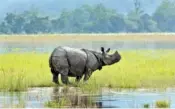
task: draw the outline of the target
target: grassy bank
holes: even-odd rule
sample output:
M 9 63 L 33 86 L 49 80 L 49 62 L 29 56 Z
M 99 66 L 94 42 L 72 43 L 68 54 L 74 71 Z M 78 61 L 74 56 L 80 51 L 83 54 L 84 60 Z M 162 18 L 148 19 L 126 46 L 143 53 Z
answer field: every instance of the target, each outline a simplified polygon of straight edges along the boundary
M 89 90 L 95 90 L 99 87 L 104 87 L 127 88 L 134 88 L 147 87 L 145 88 L 154 87 L 170 87 L 175 85 L 175 57 L 174 59 L 175 54 L 175 50 L 157 50 L 153 51 L 149 50 L 137 50 L 133 51 L 120 51 L 122 56 L 122 60 L 118 63 L 114 65 L 105 67 L 100 71 L 96 71 L 89 80 L 88 84 L 84 85 L 80 84 L 81 89 Z M 0 83 L 0 89 L 2 90 L 15 91 L 24 90 L 29 87 L 33 87 L 37 86 L 41 87 L 46 86 L 52 86 L 56 85 L 52 83 L 52 76 L 49 69 L 48 60 L 50 54 L 34 53 L 11 53 L 7 54 L 0 54 L 0 78 L 1 76 Z M 74 82 L 74 78 L 71 78 L 71 81 Z

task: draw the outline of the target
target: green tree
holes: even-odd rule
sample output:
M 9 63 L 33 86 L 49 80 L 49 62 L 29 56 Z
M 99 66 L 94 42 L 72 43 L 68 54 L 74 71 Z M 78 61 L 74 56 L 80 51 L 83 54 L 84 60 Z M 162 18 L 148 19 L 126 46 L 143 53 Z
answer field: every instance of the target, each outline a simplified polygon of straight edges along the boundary
M 133 10 L 130 12 L 129 12 L 125 21 L 126 23 L 126 27 L 127 31 L 138 32 L 143 32 L 144 30 L 144 26 L 142 20 L 141 22 L 141 18 L 144 13 L 144 12 L 141 7 L 141 2 L 138 0 L 134 0 L 134 10 Z
M 160 31 L 157 26 L 157 22 L 153 20 L 152 16 L 148 15 L 149 14 L 145 14 L 141 16 L 141 20 L 143 23 L 144 28 L 144 32 L 159 32 Z
M 124 32 L 125 30 L 126 25 L 124 20 L 124 16 L 120 14 L 115 14 L 117 15 L 114 15 L 109 18 L 110 22 L 109 28 L 108 26 L 110 32 Z
M 109 32 L 109 28 L 108 27 L 110 23 L 110 20 L 109 20 L 111 16 L 111 15 L 115 14 L 115 11 L 113 10 L 107 9 L 106 6 L 105 8 L 103 4 L 97 4 L 94 8 L 93 12 L 91 18 L 92 16 L 91 20 L 92 19 L 94 23 L 93 24 L 95 25 L 93 25 L 95 32 Z
M 134 0 L 134 7 L 135 7 L 133 11 L 132 9 L 132 11 L 128 13 L 126 20 L 125 18 L 126 27 L 126 31 L 133 32 L 156 32 L 160 30 L 158 29 L 156 21 L 155 22 L 151 15 L 146 14 L 142 8 L 141 3 L 139 0 Z
M 59 24 L 57 25 L 56 23 L 55 25 L 59 31 L 60 30 L 62 32 L 69 32 L 67 31 L 71 32 L 72 30 L 72 26 L 71 28 L 70 22 L 71 12 L 69 12 L 65 10 L 63 10 L 59 18 L 56 22 Z
M 36 17 L 32 19 L 31 19 L 29 23 L 26 24 L 24 28 L 27 34 L 28 33 L 49 33 L 51 30 L 50 31 L 51 27 L 50 21 L 48 17 Z
M 9 28 L 9 32 L 12 33 L 13 33 L 13 27 L 14 29 L 13 25 L 15 25 L 15 21 L 16 15 L 12 13 L 7 13 L 4 19 L 4 22 L 6 22 L 1 25 L 7 25 L 5 26 Z
M 3 34 L 8 34 L 12 31 L 10 31 L 10 27 L 8 27 L 8 25 L 4 22 L 3 21 L 0 25 L 0 33 Z
M 153 15 L 154 20 L 157 22 L 158 26 L 159 27 L 161 31 L 166 32 L 175 32 L 175 11 L 174 13 L 175 7 L 175 2 L 173 1 L 168 0 L 164 0 L 159 7 L 158 7 Z

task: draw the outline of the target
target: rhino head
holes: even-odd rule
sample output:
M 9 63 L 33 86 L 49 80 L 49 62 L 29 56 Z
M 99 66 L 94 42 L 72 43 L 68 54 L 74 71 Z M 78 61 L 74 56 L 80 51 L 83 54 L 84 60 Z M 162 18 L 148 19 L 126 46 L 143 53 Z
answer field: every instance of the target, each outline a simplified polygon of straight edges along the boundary
M 111 54 L 109 54 L 110 48 L 109 48 L 105 51 L 104 47 L 101 47 L 102 56 L 102 60 L 104 65 L 111 65 L 116 63 L 120 61 L 121 59 L 121 55 L 117 52 L 119 51 L 115 51 L 115 53 Z

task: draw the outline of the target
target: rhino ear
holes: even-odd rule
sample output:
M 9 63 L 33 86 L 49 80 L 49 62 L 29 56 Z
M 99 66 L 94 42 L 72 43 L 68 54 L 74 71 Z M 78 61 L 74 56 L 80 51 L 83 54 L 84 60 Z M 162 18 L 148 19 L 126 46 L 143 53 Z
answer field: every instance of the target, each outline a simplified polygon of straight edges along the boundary
M 109 48 L 106 50 L 107 54 L 110 50 L 110 48 Z
M 101 50 L 103 54 L 104 52 L 104 47 L 101 47 Z

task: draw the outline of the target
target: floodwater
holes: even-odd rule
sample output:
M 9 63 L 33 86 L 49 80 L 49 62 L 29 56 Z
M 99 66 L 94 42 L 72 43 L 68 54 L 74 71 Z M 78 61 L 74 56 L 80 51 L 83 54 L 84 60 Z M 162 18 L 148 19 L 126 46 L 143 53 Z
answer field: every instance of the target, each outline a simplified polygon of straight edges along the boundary
M 1 41 L 0 46 L 0 53 L 6 53 L 11 52 L 13 51 L 14 53 L 17 47 L 18 49 L 17 53 L 18 52 L 26 52 L 30 51 L 41 52 L 52 52 L 55 47 L 60 46 L 68 46 L 76 48 L 85 48 L 95 50 L 100 50 L 100 46 L 101 48 L 102 46 L 106 48 L 106 47 L 109 48 L 109 47 L 113 50 L 120 50 L 137 49 L 175 49 L 175 43 L 173 42 L 153 42 L 155 41 L 147 42 L 129 41 L 89 41 L 85 42 L 77 41 L 61 41 L 63 42 L 53 43 L 22 43 L 24 42 L 19 43 L 15 43 L 9 42 L 11 43 L 4 42 L 3 44 Z
M 158 100 L 167 100 L 171 102 L 170 108 L 175 108 L 175 90 L 173 89 L 167 89 L 163 91 L 150 90 L 142 89 L 131 90 L 127 89 L 123 90 L 105 89 L 101 90 L 99 94 L 93 95 L 94 94 L 81 93 L 77 88 L 71 87 L 70 87 L 66 89 L 62 87 L 47 87 L 43 88 L 32 88 L 25 92 L 12 92 L 14 93 L 7 92 L 3 93 L 2 91 L 0 94 L 0 108 L 9 108 L 13 107 L 24 108 L 44 108 L 48 106 L 44 105 L 48 102 L 56 101 L 60 101 L 65 97 L 71 102 L 68 104 L 63 104 L 67 107 L 78 107 L 83 108 L 88 107 L 107 108 L 143 108 L 144 103 L 145 104 L 149 104 L 153 109 L 155 106 L 155 102 Z M 91 106 L 90 104 L 89 102 L 91 102 Z

